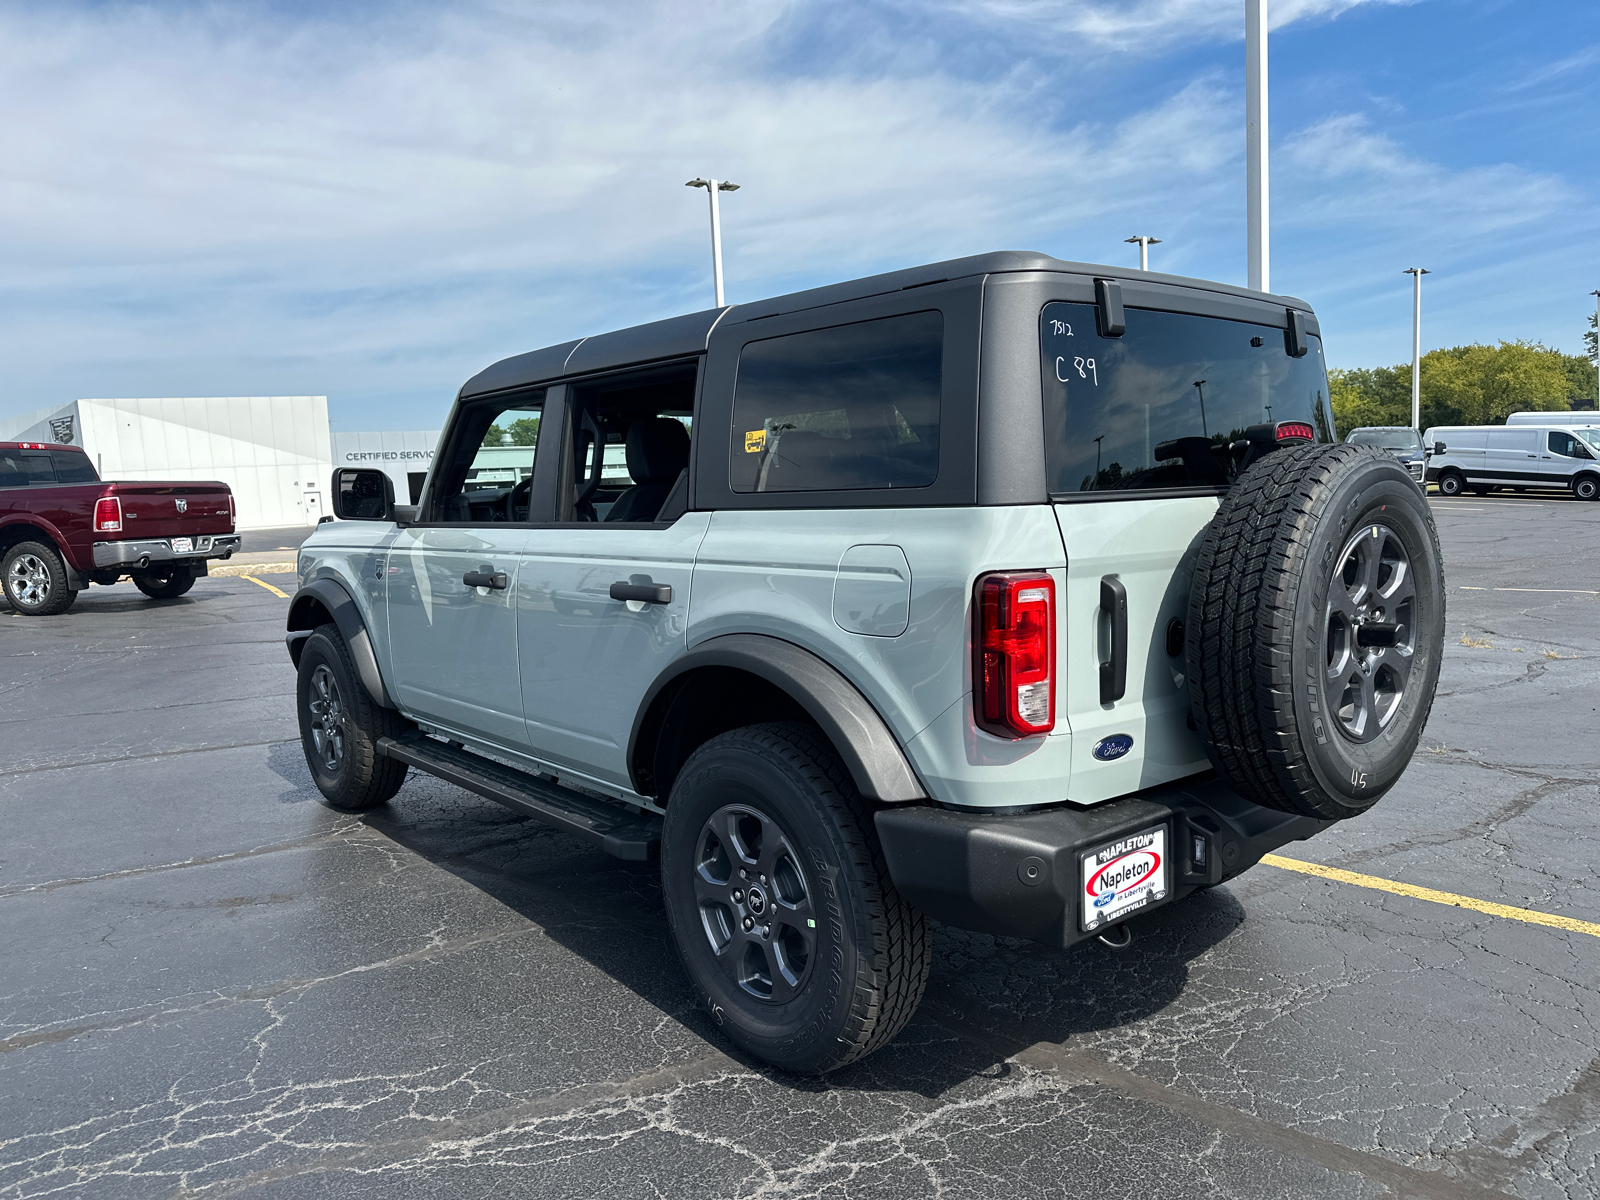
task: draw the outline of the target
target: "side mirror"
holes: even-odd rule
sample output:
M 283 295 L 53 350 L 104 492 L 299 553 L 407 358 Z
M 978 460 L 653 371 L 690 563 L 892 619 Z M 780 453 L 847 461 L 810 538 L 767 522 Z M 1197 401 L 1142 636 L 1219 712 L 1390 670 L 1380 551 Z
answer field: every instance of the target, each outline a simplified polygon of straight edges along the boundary
M 1445 443 L 1436 441 L 1433 447 L 1432 453 L 1436 455 L 1444 455 L 1447 451 L 1447 447 Z
M 340 468 L 333 472 L 332 487 L 334 515 L 343 520 L 393 521 L 394 500 L 393 485 L 388 475 L 380 470 L 365 468 Z

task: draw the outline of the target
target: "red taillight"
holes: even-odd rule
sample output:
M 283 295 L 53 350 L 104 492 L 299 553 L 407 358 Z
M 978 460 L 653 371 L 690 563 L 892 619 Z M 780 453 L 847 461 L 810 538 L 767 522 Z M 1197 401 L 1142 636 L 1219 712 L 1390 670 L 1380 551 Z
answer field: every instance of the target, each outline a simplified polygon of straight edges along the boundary
M 974 715 L 979 726 L 1001 737 L 1016 738 L 1048 733 L 1055 727 L 1054 676 L 1056 642 L 1053 579 L 1045 573 L 996 573 L 979 578 L 975 595 Z
M 1280 442 L 1298 440 L 1313 441 L 1315 437 L 1313 428 L 1309 423 L 1288 421 L 1278 423 L 1276 429 L 1276 440 Z
M 120 498 L 115 495 L 97 500 L 94 512 L 94 528 L 96 532 L 120 532 L 123 526 Z

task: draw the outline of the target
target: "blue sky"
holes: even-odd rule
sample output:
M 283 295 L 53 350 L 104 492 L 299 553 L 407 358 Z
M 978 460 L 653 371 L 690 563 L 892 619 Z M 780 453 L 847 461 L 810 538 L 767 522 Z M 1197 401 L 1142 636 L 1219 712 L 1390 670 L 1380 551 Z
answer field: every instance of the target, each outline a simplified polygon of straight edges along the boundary
M 727 287 L 731 301 L 994 248 L 1033 249 L 1088 262 L 1135 262 L 1127 235 L 1156 234 L 1155 269 L 1244 282 L 1242 1 L 859 0 L 851 3 L 393 3 L 7 4 L 0 19 L 0 350 L 0 416 L 85 396 L 327 394 L 336 429 L 436 428 L 459 382 L 498 356 L 710 305 L 704 195 L 682 182 L 711 173 L 743 184 L 724 204 Z M 1425 265 L 1424 346 L 1525 337 L 1576 352 L 1600 275 L 1594 195 L 1600 178 L 1600 5 L 1530 0 L 1272 0 L 1273 286 L 1318 308 L 1333 366 L 1387 365 L 1410 357 L 1409 265 Z

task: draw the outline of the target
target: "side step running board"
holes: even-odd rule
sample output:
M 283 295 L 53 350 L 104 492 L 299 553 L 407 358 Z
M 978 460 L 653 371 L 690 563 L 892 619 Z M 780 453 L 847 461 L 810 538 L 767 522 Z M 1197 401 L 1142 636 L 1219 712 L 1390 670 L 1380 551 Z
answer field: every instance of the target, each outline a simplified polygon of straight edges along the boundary
M 376 749 L 382 754 L 566 831 L 587 839 L 616 858 L 633 861 L 649 861 L 658 857 L 662 818 L 650 813 L 635 813 L 617 805 L 584 794 L 431 737 L 414 733 L 399 739 L 380 738 Z

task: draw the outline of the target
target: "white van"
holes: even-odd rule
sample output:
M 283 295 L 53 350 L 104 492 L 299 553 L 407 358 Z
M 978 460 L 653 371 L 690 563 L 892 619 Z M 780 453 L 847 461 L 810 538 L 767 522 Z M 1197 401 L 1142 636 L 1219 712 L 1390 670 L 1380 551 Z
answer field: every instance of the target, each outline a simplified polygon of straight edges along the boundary
M 1568 424 L 1520 424 L 1497 426 L 1444 426 L 1427 429 L 1423 440 L 1431 456 L 1426 471 L 1426 481 L 1436 482 L 1442 496 L 1456 496 L 1469 489 L 1480 496 L 1500 487 L 1571 490 L 1579 499 L 1593 500 L 1600 496 L 1600 427 Z
M 1505 424 L 1510 425 L 1549 425 L 1555 423 L 1564 428 L 1591 427 L 1600 427 L 1600 414 L 1590 411 L 1573 413 L 1570 418 L 1563 414 L 1550 411 L 1528 411 L 1513 413 L 1507 416 Z

